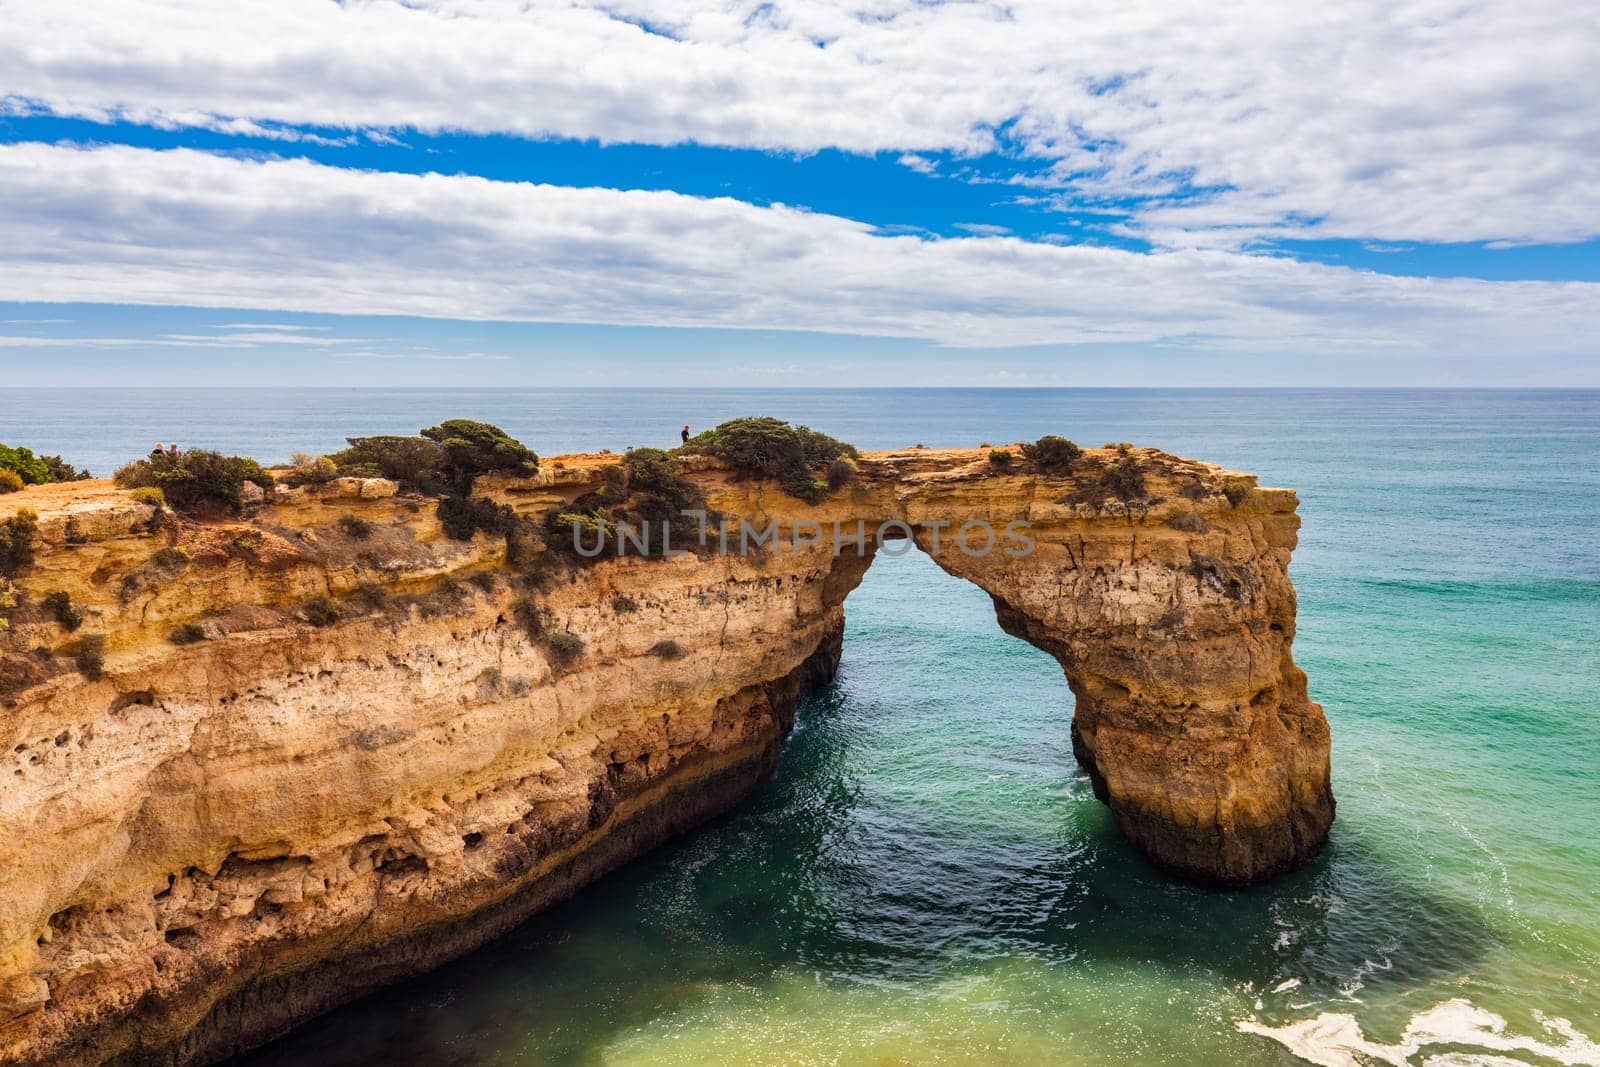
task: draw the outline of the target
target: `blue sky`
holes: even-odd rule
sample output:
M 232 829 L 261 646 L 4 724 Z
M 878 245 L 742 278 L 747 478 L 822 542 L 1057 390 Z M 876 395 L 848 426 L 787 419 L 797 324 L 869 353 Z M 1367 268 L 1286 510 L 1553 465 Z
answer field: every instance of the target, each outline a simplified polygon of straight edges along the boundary
M 872 3 L 504 5 L 478 0 L 205 4 L 87 0 L 67 20 L 49 3 L 15 0 L 0 51 L 0 284 L 0 360 L 12 384 L 184 382 L 329 384 L 996 385 L 1597 385 L 1600 324 L 1600 104 L 1573 89 L 1600 32 L 1561 8 L 1333 3 L 1314 18 L 1292 10 L 1205 16 L 1173 5 Z

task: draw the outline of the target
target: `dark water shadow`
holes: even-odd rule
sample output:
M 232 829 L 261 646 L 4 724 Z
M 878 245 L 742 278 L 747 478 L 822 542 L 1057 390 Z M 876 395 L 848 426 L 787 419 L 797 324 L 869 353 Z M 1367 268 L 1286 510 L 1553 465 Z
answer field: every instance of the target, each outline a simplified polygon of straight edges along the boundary
M 305 1067 L 405 1063 L 468 1067 L 491 1063 L 594 1063 L 610 1043 L 705 1001 L 717 987 L 760 987 L 799 971 L 824 981 L 902 984 L 907 989 L 1017 957 L 1047 966 L 1132 963 L 1261 987 L 1280 976 L 1300 977 L 1309 996 L 1336 996 L 1352 983 L 1407 986 L 1470 969 L 1495 939 L 1478 914 L 1401 877 L 1354 831 L 1338 825 L 1329 846 L 1303 869 L 1252 890 L 1221 892 L 1174 882 L 1130 850 L 1084 783 L 1071 783 L 1045 843 L 985 845 L 924 816 L 875 827 L 866 783 L 851 769 L 847 700 L 836 684 L 806 699 L 799 728 L 778 771 L 742 808 L 649 855 L 464 959 L 335 1011 L 241 1061 L 254 1067 Z

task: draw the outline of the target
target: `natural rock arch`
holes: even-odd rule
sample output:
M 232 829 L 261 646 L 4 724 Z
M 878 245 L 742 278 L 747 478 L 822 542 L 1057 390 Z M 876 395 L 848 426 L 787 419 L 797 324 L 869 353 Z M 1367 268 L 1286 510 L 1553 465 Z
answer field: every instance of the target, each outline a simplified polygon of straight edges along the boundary
M 1299 524 L 1293 491 L 1258 488 L 1249 476 L 1220 477 L 1216 468 L 1151 451 L 1144 459 L 1153 482 L 1152 502 L 1141 506 L 1064 504 L 1060 486 L 1031 480 L 995 494 L 994 482 L 945 468 L 917 476 L 915 455 L 895 473 L 896 492 L 886 520 L 913 530 L 916 545 L 950 575 L 970 581 L 991 596 L 1001 628 L 1055 657 L 1075 700 L 1071 734 L 1075 756 L 1127 839 L 1156 864 L 1190 879 L 1225 886 L 1247 885 L 1293 868 L 1322 846 L 1334 816 L 1329 770 L 1330 735 L 1321 707 L 1309 700 L 1305 674 L 1292 661 L 1297 599 L 1287 571 Z M 1026 555 L 1008 554 L 1000 541 L 981 555 L 953 535 L 966 523 L 998 530 L 1022 516 L 1032 546 Z M 1159 495 L 1187 484 L 1214 490 L 1198 501 Z M 1171 521 L 1177 515 L 1206 516 L 1196 521 Z M 846 565 L 852 587 L 861 572 Z

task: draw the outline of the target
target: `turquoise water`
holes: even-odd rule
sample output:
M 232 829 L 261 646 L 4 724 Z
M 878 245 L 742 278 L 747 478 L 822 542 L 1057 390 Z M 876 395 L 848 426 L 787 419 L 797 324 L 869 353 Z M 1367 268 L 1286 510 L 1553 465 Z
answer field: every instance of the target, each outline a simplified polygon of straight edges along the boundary
M 973 445 L 1061 431 L 1085 443 L 1128 439 L 1244 469 L 1300 491 L 1304 529 L 1292 572 L 1301 596 L 1296 656 L 1330 719 L 1339 813 L 1328 848 L 1302 871 L 1251 891 L 1221 894 L 1169 882 L 1126 849 L 1069 756 L 1070 695 L 1051 659 L 998 631 L 987 597 L 914 555 L 879 559 L 852 598 L 840 678 L 807 701 L 778 772 L 743 809 L 645 858 L 471 957 L 322 1019 L 251 1058 L 256 1066 L 373 1064 L 1294 1063 L 1280 1044 L 1235 1028 L 1241 1020 L 1277 1026 L 1344 1011 L 1372 1041 L 1394 1043 L 1415 1015 L 1456 997 L 1507 1019 L 1506 1034 L 1565 1045 L 1535 1012 L 1600 1037 L 1600 392 L 1049 391 L 388 393 L 230 391 L 180 394 L 0 391 L 0 436 L 104 469 L 170 438 L 276 458 L 335 447 L 342 432 L 405 432 L 456 414 L 495 420 L 542 452 L 669 442 L 678 426 L 759 411 L 799 420 L 867 447 Z M 1494 1041 L 1461 1032 L 1415 1057 L 1485 1051 Z M 1514 1061 L 1562 1062 L 1532 1051 L 1499 1051 Z M 1566 1063 L 1597 1056 L 1569 1043 Z

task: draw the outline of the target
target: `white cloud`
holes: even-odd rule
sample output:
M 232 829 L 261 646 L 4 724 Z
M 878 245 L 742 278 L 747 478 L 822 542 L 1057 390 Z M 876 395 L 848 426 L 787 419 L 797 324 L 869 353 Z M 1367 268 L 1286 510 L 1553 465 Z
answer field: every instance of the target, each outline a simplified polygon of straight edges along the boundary
M 238 330 L 291 332 L 328 331 L 331 327 L 320 325 L 310 325 L 267 323 L 229 323 L 212 326 L 211 329 L 234 331 Z
M 1600 285 L 1406 278 L 1217 250 L 1192 250 L 1142 254 L 1119 249 L 1032 243 L 1012 237 L 924 238 L 882 235 L 866 224 L 829 215 L 663 192 L 584 189 L 498 182 L 475 177 L 359 172 L 298 161 L 256 161 L 195 152 L 18 144 L 0 149 L 0 288 L 16 301 L 88 301 L 480 319 L 791 329 L 917 338 L 974 346 L 1086 342 L 1156 342 L 1234 350 L 1520 355 L 1584 352 L 1600 330 Z M 250 344 L 294 334 L 248 334 Z
M 14 109 L 298 136 L 296 125 L 379 134 L 411 128 L 672 144 L 686 142 L 792 150 L 894 151 L 906 167 L 932 166 L 926 152 L 980 153 L 997 146 L 996 129 L 1074 203 L 1145 197 L 1130 226 L 1171 245 L 1232 244 L 1270 236 L 1527 243 L 1578 240 L 1600 232 L 1600 95 L 1586 89 L 1600 45 L 1600 23 L 1587 5 L 1559 0 L 1334 0 L 1313 4 L 1018 0 L 930 5 L 920 0 L 605 0 L 370 0 L 340 4 L 319 0 L 73 0 L 7 0 L 0 44 L 0 91 Z M 1166 194 L 1192 185 L 1218 191 L 1202 200 L 1163 201 Z

